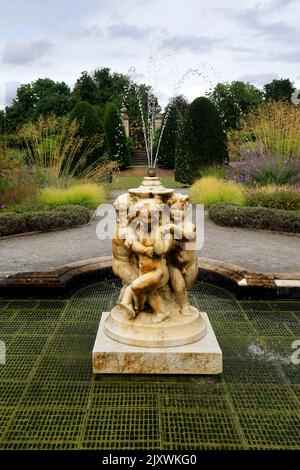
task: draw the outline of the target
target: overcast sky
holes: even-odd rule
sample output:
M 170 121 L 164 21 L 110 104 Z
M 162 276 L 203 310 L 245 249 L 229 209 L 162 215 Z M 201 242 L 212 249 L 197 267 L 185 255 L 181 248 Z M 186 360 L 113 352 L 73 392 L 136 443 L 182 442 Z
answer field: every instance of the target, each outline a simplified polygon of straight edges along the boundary
M 0 36 L 1 84 L 0 101 L 2 105 L 13 97 L 18 82 L 27 83 L 38 78 L 46 77 L 67 82 L 71 87 L 83 70 L 90 72 L 97 68 L 109 67 L 114 71 L 125 73 L 133 66 L 136 71 L 136 80 L 151 83 L 163 106 L 174 92 L 181 92 L 191 99 L 202 94 L 219 81 L 244 80 L 249 81 L 260 87 L 274 78 L 289 77 L 300 89 L 300 0 L 208 0 L 50 0 L 0 0 L 1 9 L 0 22 Z M 181 84 L 176 83 L 189 70 Z

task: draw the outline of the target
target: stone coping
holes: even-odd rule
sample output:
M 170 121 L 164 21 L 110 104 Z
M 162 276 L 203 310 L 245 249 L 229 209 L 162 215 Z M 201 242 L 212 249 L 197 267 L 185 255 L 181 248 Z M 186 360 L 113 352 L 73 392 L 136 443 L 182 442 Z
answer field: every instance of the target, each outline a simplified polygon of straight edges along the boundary
M 79 288 L 87 284 L 99 280 L 115 278 L 111 268 L 112 256 L 96 258 L 71 263 L 49 271 L 13 272 L 6 272 L 0 273 L 0 297 L 68 297 Z M 229 290 L 238 298 L 300 298 L 300 273 L 259 273 L 251 272 L 242 267 L 216 260 L 205 258 L 199 258 L 199 270 L 198 279 L 214 283 Z

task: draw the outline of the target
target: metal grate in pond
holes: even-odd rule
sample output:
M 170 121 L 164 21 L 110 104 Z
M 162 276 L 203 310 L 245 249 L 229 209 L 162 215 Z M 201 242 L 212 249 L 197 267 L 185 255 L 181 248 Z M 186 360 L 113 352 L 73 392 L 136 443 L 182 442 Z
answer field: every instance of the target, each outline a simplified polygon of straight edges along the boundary
M 91 364 L 91 352 L 101 313 L 110 309 L 118 296 L 121 282 L 113 279 L 95 283 L 77 291 L 70 300 L 49 299 L 0 301 L 0 340 L 5 342 L 7 352 L 6 365 L 0 365 L 0 449 L 191 449 L 300 448 L 300 366 L 291 362 L 292 343 L 298 336 L 300 321 L 300 301 L 238 301 L 225 289 L 203 282 L 197 282 L 190 292 L 192 302 L 201 309 L 208 312 L 224 354 L 224 373 L 220 376 L 132 376 L 120 375 L 93 376 Z

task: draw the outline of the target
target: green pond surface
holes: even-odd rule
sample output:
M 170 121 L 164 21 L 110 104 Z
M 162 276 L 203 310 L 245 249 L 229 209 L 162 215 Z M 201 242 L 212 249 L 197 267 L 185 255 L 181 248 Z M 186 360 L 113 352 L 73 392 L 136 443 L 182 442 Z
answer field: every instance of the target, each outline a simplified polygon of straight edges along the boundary
M 237 301 L 228 291 L 210 284 L 198 282 L 190 292 L 192 303 L 200 309 L 208 313 L 223 352 L 224 372 L 217 376 L 197 376 L 93 375 L 91 354 L 102 311 L 111 310 L 120 289 L 119 281 L 109 280 L 84 287 L 67 300 L 0 300 L 0 340 L 6 343 L 6 365 L 0 365 L 0 449 L 226 449 L 300 449 L 300 366 L 292 362 L 292 342 L 300 339 L 300 301 Z

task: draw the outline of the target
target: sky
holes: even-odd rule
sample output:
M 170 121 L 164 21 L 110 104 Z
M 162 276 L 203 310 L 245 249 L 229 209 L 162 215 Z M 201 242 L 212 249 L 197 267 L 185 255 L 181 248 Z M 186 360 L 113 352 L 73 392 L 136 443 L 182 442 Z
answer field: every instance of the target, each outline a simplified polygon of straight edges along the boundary
M 300 89 L 300 0 L 204 0 L 53 0 L 49 1 L 31 0 L 0 0 L 0 107 L 10 102 L 19 83 L 28 83 L 37 79 L 46 77 L 65 82 L 72 87 L 82 71 L 93 72 L 96 68 L 109 67 L 113 71 L 130 74 L 136 81 L 151 84 L 163 107 L 172 95 L 182 93 L 190 100 L 204 94 L 218 82 L 237 80 L 249 81 L 259 87 L 275 78 L 290 78 Z

